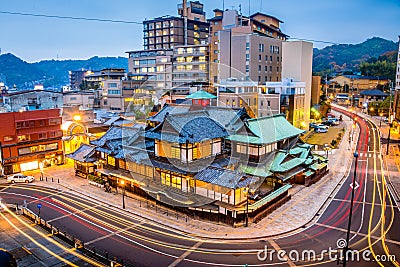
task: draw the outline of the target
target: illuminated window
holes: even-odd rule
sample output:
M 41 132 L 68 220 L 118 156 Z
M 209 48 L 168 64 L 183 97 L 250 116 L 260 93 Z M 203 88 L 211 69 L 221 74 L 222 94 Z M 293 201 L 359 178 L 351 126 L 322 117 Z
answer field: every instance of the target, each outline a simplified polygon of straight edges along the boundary
M 178 54 L 183 54 L 184 52 L 184 48 L 178 48 Z
M 108 156 L 107 161 L 108 165 L 115 166 L 115 158 L 110 156 Z
M 4 136 L 3 140 L 5 141 L 3 142 L 6 142 L 14 140 L 14 136 Z
M 24 135 L 19 135 L 18 138 L 18 142 L 22 142 L 29 141 L 30 139 L 30 135 L 28 134 Z
M 187 47 L 187 53 L 191 54 L 192 52 L 193 54 L 193 48 L 189 47 L 188 49 Z

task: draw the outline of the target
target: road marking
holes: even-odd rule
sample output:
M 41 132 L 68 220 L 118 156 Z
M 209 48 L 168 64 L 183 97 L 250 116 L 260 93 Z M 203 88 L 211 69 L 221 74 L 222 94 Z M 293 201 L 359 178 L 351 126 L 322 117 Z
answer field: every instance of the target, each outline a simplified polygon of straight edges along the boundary
M 69 217 L 74 214 L 84 213 L 82 212 L 87 211 L 89 211 L 98 207 L 102 205 L 100 204 L 87 208 L 83 209 L 84 210 L 79 210 L 75 212 L 68 212 L 68 214 L 60 216 L 61 217 L 57 217 L 53 219 L 46 221 L 49 223 L 56 221 L 63 218 Z M 52 201 L 58 202 L 58 200 L 56 201 L 56 199 L 52 199 L 54 200 Z M 61 201 L 60 203 L 62 203 Z
M 319 223 L 316 223 L 316 225 L 323 227 L 324 227 L 335 230 L 347 233 L 347 229 L 345 229 L 337 227 L 327 225 Z M 362 233 L 359 232 L 359 233 L 356 232 L 351 230 L 350 233 L 355 234 L 357 234 L 361 236 L 366 237 L 370 236 L 370 237 L 381 241 L 382 237 L 378 237 L 373 235 L 370 235 Z M 387 239 L 385 239 L 385 242 L 388 242 L 394 244 L 400 245 L 400 242 L 398 241 Z
M 188 250 L 184 253 L 178 258 L 167 267 L 174 267 L 178 265 L 181 262 L 194 251 L 204 243 L 201 241 L 199 242 L 198 242 L 194 245 Z
M 32 252 L 23 246 L 21 248 L 29 254 L 30 254 L 31 256 Z
M 381 206 L 381 204 L 379 203 L 363 202 L 359 201 L 355 201 L 352 203 L 357 204 L 361 204 L 372 205 Z M 346 202 L 348 203 L 352 201 L 348 200 L 334 198 L 333 200 L 335 201 Z M 389 207 L 393 207 L 389 205 L 388 205 L 385 206 Z M 396 207 L 396 206 L 392 206 L 394 207 Z
M 354 191 L 355 190 L 359 187 L 359 183 L 357 181 L 353 182 L 355 183 Z M 353 183 L 350 183 L 350 188 L 354 189 L 353 188 Z
M 110 237 L 127 231 L 128 230 L 132 229 L 137 226 L 146 223 L 144 222 L 140 222 L 142 223 L 135 224 L 131 226 L 127 227 L 123 229 L 117 230 L 119 231 L 112 232 L 108 234 L 95 239 L 84 243 L 87 244 L 85 245 L 91 244 L 96 242 Z
M 279 246 L 274 240 L 271 239 L 269 240 L 268 241 L 276 251 L 281 251 L 281 248 Z M 285 255 L 283 258 L 284 258 L 289 266 L 296 266 L 290 259 L 290 258 Z

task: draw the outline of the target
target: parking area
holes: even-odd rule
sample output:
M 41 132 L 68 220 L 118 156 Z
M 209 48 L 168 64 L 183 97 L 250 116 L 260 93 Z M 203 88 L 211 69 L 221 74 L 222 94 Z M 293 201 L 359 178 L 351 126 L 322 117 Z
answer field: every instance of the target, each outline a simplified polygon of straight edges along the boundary
M 329 127 L 327 132 L 325 133 L 314 133 L 309 136 L 306 141 L 307 143 L 315 145 L 323 146 L 326 144 L 331 144 L 332 140 L 334 140 L 338 138 L 340 131 L 341 133 L 344 126 L 345 128 L 345 123 L 341 122 L 340 123 L 339 125 Z

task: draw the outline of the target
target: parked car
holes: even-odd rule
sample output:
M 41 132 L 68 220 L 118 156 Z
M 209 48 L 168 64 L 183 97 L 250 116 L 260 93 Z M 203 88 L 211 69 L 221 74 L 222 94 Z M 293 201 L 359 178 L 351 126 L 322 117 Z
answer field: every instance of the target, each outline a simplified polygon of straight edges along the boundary
M 325 133 L 329 130 L 327 128 L 317 127 L 316 129 L 315 127 L 315 132 L 318 133 Z
M 328 118 L 331 117 L 331 118 L 335 118 L 335 115 L 331 113 L 328 113 L 326 114 Z
M 316 128 L 317 127 L 317 123 L 312 122 L 312 123 L 309 124 L 310 128 Z
M 27 183 L 35 181 L 33 176 L 28 176 L 21 174 L 13 174 L 7 178 L 7 181 L 13 183 L 20 182 Z
M 334 125 L 334 122 L 331 120 L 325 120 L 327 121 L 323 121 L 322 124 L 326 126 L 330 126 Z
M 323 128 L 327 129 L 330 127 L 326 125 L 325 125 L 321 123 L 319 124 L 318 125 L 317 123 L 316 128 Z

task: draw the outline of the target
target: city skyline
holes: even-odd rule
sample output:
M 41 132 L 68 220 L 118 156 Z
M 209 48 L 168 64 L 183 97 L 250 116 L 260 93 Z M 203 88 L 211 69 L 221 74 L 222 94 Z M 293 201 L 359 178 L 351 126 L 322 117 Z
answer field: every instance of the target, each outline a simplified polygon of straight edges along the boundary
M 50 18 L 0 13 L 0 21 L 1 25 L 0 34 L 2 41 L 0 45 L 1 53 L 12 53 L 29 62 L 34 62 L 46 59 L 85 59 L 94 56 L 126 56 L 125 52 L 143 48 L 143 42 L 142 21 L 165 15 L 177 15 L 176 5 L 181 2 L 177 0 L 161 1 L 154 1 L 144 4 L 139 4 L 124 0 L 118 1 L 113 5 L 91 1 L 80 3 L 73 1 L 57 3 L 46 0 L 35 2 L 24 0 L 17 2 L 8 2 L 3 4 L 0 12 L 11 12 L 28 14 L 41 14 L 45 15 L 113 20 L 137 23 L 118 23 L 94 21 Z M 283 6 L 281 2 L 275 1 L 270 2 L 259 0 L 251 0 L 249 13 L 249 1 L 228 0 L 215 2 L 210 0 L 203 0 L 208 19 L 212 17 L 214 8 L 225 8 L 238 8 L 240 3 L 243 15 L 251 13 L 260 12 L 275 16 L 285 22 L 281 26 L 282 31 L 290 36 L 293 40 L 297 38 L 309 40 L 325 41 L 329 43 L 314 43 L 314 47 L 320 48 L 335 43 L 360 43 L 369 38 L 376 36 L 391 40 L 396 42 L 400 23 L 396 18 L 400 13 L 400 3 L 392 0 L 380 1 L 337 1 L 334 6 L 326 2 L 309 1 L 307 5 L 297 3 L 290 0 Z

